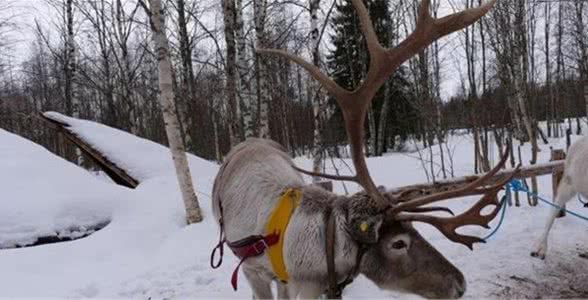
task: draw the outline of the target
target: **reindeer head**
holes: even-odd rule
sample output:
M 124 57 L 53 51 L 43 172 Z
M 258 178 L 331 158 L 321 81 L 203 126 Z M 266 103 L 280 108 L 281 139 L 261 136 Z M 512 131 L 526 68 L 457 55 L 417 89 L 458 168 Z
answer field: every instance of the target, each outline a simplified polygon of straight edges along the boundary
M 466 287 L 465 278 L 459 270 L 431 245 L 414 229 L 410 223 L 396 223 L 384 224 L 380 230 L 380 238 L 378 243 L 368 249 L 360 263 L 360 272 L 382 289 L 412 293 L 428 298 L 435 298 L 452 299 L 461 297 L 465 293 Z
M 491 186 L 487 186 L 488 179 L 497 173 L 505 164 L 508 151 L 504 154 L 502 160 L 491 172 L 469 184 L 457 189 L 400 202 L 390 201 L 391 196 L 376 187 L 369 173 L 364 156 L 364 126 L 367 109 L 376 93 L 387 80 L 402 64 L 441 37 L 469 26 L 487 13 L 498 0 L 491 0 L 477 7 L 436 19 L 429 14 L 430 0 L 421 0 L 415 31 L 395 48 L 387 49 L 380 44 L 362 0 L 351 0 L 357 12 L 370 56 L 369 68 L 366 78 L 353 92 L 341 87 L 316 67 L 303 59 L 281 50 L 258 49 L 257 53 L 278 55 L 291 60 L 305 68 L 336 100 L 342 111 L 345 122 L 345 129 L 350 143 L 352 159 L 357 175 L 344 177 L 312 173 L 296 169 L 307 174 L 337 180 L 357 181 L 365 191 L 349 198 L 348 231 L 357 242 L 371 245 L 361 265 L 362 272 L 382 288 L 403 290 L 431 297 L 460 297 L 466 289 L 463 275 L 413 229 L 410 222 L 417 221 L 433 225 L 452 241 L 463 244 L 472 249 L 474 243 L 483 242 L 480 238 L 458 234 L 455 229 L 468 225 L 486 226 L 498 213 L 499 207 L 496 197 L 498 191 L 511 178 L 506 178 Z M 427 212 L 448 209 L 426 206 L 432 203 L 467 195 L 483 195 L 482 199 L 467 211 L 457 216 L 445 218 L 428 215 Z M 496 206 L 490 214 L 482 215 L 482 210 L 489 205 Z

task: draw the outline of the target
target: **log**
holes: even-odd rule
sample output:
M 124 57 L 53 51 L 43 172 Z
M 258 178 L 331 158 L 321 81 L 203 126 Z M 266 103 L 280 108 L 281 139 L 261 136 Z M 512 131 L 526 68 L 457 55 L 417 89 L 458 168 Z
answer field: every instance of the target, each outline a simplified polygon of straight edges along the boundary
M 54 120 L 40 113 L 40 118 L 48 123 L 52 129 L 54 129 L 64 136 L 68 140 L 75 145 L 88 157 L 95 163 L 117 184 L 135 189 L 139 185 L 139 181 L 131 176 L 123 169 L 119 167 L 113 162 L 111 161 L 99 151 L 95 149 L 80 137 L 73 132 L 68 124 Z
M 440 181 L 433 183 L 416 184 L 395 188 L 387 191 L 388 195 L 401 201 L 406 201 L 416 197 L 456 189 L 477 179 L 480 176 L 466 176 L 448 180 Z M 564 166 L 564 160 L 557 160 L 546 163 L 533 165 L 520 168 L 514 178 L 521 179 L 531 177 L 563 172 Z M 512 174 L 516 169 L 507 169 L 499 172 L 497 174 L 490 178 L 487 184 L 489 185 L 498 181 L 508 175 Z

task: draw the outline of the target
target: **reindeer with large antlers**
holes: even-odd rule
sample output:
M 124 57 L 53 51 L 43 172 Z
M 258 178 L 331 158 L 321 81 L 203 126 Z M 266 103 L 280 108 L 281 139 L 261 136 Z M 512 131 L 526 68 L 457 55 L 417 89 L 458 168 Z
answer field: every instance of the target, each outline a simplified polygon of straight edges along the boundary
M 468 26 L 486 14 L 497 0 L 492 0 L 478 7 L 437 19 L 430 17 L 428 0 L 421 1 L 416 30 L 394 49 L 385 49 L 379 43 L 362 0 L 351 0 L 357 11 L 370 56 L 369 72 L 363 83 L 355 91 L 347 91 L 339 86 L 316 67 L 302 59 L 280 50 L 258 49 L 259 53 L 280 55 L 302 66 L 335 97 L 343 113 L 356 175 L 347 177 L 318 174 L 323 177 L 338 180 L 356 181 L 365 190 L 352 196 L 340 196 L 316 186 L 305 184 L 300 173 L 309 173 L 295 167 L 291 159 L 280 145 L 270 140 L 250 139 L 232 148 L 215 180 L 213 191 L 213 209 L 221 229 L 221 242 L 217 249 L 226 241 L 236 255 L 241 258 L 245 275 L 252 288 L 255 298 L 272 298 L 271 281 L 278 281 L 278 298 L 316 298 L 325 292 L 330 298 L 339 296 L 342 288 L 361 272 L 381 288 L 415 293 L 426 297 L 457 298 L 462 296 L 466 288 L 466 282 L 461 272 L 423 238 L 412 226 L 413 221 L 432 224 L 450 240 L 472 248 L 474 243 L 483 242 L 480 238 L 456 233 L 457 228 L 469 225 L 487 226 L 500 209 L 496 194 L 510 178 L 505 178 L 490 186 L 487 181 L 504 166 L 508 152 L 491 172 L 458 189 L 411 199 L 400 198 L 375 185 L 369 173 L 362 148 L 364 136 L 363 126 L 368 106 L 378 90 L 400 65 L 439 38 Z M 451 198 L 483 194 L 481 199 L 468 210 L 458 216 L 442 217 L 427 214 L 436 211 L 450 211 L 446 208 L 428 205 Z M 495 206 L 489 214 L 482 214 L 482 210 L 489 206 Z M 237 270 L 232 281 L 236 289 Z

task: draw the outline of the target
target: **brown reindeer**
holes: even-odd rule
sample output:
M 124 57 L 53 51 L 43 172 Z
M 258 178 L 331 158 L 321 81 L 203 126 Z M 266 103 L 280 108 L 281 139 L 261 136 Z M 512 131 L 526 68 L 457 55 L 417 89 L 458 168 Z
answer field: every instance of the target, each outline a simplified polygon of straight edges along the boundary
M 504 166 L 508 152 L 491 172 L 460 188 L 407 200 L 388 193 L 374 184 L 367 168 L 363 150 L 364 131 L 363 126 L 367 108 L 377 91 L 402 63 L 441 37 L 466 27 L 485 15 L 497 0 L 492 0 L 478 7 L 437 19 L 430 17 L 428 0 L 421 1 L 416 30 L 394 49 L 386 49 L 379 44 L 363 0 L 351 0 L 357 10 L 370 55 L 370 67 L 366 78 L 355 91 L 344 90 L 313 65 L 300 58 L 279 50 L 258 49 L 259 53 L 274 54 L 287 58 L 302 66 L 334 96 L 342 109 L 356 175 L 344 177 L 312 173 L 296 168 L 285 150 L 278 144 L 270 140 L 250 139 L 234 147 L 225 160 L 215 180 L 213 191 L 213 208 L 224 238 L 237 256 L 242 258 L 244 272 L 256 299 L 272 298 L 271 283 L 277 281 L 278 298 L 316 298 L 325 293 L 330 297 L 339 297 L 343 287 L 361 273 L 381 288 L 407 292 L 433 298 L 459 298 L 467 290 L 463 274 L 417 232 L 411 222 L 423 222 L 433 225 L 452 241 L 465 245 L 471 249 L 474 243 L 483 242 L 480 238 L 456 233 L 457 228 L 469 225 L 486 226 L 498 213 L 497 193 L 510 178 L 506 178 L 488 187 L 487 180 Z M 304 182 L 301 173 L 321 176 L 325 178 L 357 182 L 365 190 L 352 196 L 342 196 Z M 471 208 L 459 215 L 450 217 L 439 217 L 427 213 L 435 211 L 448 211 L 448 208 L 428 206 L 436 202 L 469 195 L 484 195 Z M 287 220 L 281 230 L 267 232 L 275 215 L 282 212 L 283 203 L 287 203 L 287 213 L 278 220 Z M 495 206 L 489 214 L 482 214 L 482 210 L 488 206 Z

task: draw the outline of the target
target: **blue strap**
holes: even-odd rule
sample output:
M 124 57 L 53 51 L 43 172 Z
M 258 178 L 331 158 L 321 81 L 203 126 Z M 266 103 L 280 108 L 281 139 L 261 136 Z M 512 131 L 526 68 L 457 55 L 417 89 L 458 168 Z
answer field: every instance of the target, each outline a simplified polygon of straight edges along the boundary
M 542 197 L 535 193 L 530 192 L 526 187 L 524 187 L 520 180 L 513 179 L 508 185 L 515 191 L 519 191 L 524 192 L 530 195 L 535 197 L 541 201 L 553 207 L 570 214 L 583 220 L 588 221 L 588 217 L 579 214 L 569 210 L 565 208 L 555 204 L 548 200 Z
M 511 194 L 511 189 L 510 185 L 507 185 L 505 194 L 502 198 L 500 203 L 501 207 L 501 216 L 499 222 L 493 231 L 485 237 L 483 239 L 484 241 L 488 241 L 488 239 L 494 235 L 499 229 L 503 223 L 505 216 L 506 211 L 508 204 L 507 202 L 510 200 Z

